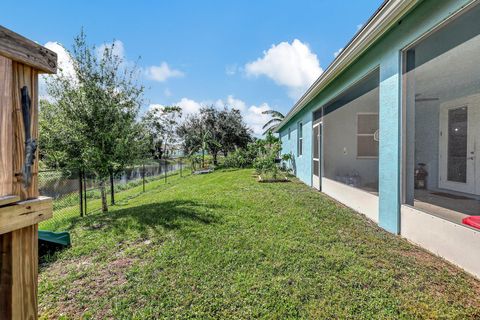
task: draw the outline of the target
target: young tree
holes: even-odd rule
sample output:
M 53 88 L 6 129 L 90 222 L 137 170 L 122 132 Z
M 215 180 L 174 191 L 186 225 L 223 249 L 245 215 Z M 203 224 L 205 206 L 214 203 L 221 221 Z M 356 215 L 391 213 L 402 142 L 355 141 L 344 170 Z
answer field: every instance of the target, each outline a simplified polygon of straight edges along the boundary
M 208 126 L 205 120 L 205 113 L 197 113 L 199 114 L 190 115 L 178 128 L 177 133 L 183 140 L 184 153 L 191 156 L 198 152 L 202 152 L 202 167 L 205 167 L 205 154 L 207 150 L 211 154 L 213 150 L 219 150 L 220 146 L 219 142 L 215 140 L 214 134 Z
M 221 111 L 212 106 L 201 108 L 199 113 L 189 116 L 179 128 L 179 135 L 183 140 L 184 149 L 187 154 L 192 154 L 196 152 L 202 151 L 202 160 L 206 149 L 212 155 L 215 166 L 218 162 L 218 153 L 222 151 L 225 156 L 230 152 L 238 148 L 244 148 L 252 141 L 251 134 L 251 130 L 247 127 L 239 110 L 224 107 Z
M 241 114 L 239 110 L 232 108 L 231 110 L 224 106 L 224 109 L 220 110 L 218 117 L 218 126 L 220 134 L 220 138 L 221 150 L 225 157 L 231 152 L 238 148 L 245 149 L 252 140 L 251 131 L 244 122 Z
M 202 127 L 202 139 L 203 145 L 202 150 L 207 149 L 212 156 L 214 165 L 218 165 L 218 154 L 221 149 L 222 130 L 219 124 L 219 111 L 213 106 L 208 106 L 200 109 L 200 115 Z
M 149 110 L 144 116 L 142 120 L 148 133 L 154 158 L 161 159 L 162 157 L 166 158 L 172 151 L 173 146 L 178 143 L 177 127 L 178 127 L 180 119 L 182 115 L 182 109 L 177 106 L 167 106 L 165 107 L 156 107 Z
M 136 121 L 142 100 L 143 87 L 137 83 L 137 69 L 133 67 L 128 67 L 116 53 L 115 43 L 108 45 L 100 52 L 87 44 L 85 35 L 83 31 L 75 39 L 71 54 L 75 75 L 73 79 L 61 73 L 47 82 L 47 91 L 53 100 L 48 106 L 40 122 L 42 134 L 47 131 L 45 143 L 45 154 L 62 154 L 63 164 L 93 171 L 99 181 L 102 198 L 102 211 L 109 211 L 106 199 L 106 181 L 112 170 L 118 170 L 138 158 L 141 153 L 141 128 Z M 62 138 L 52 138 L 57 135 Z

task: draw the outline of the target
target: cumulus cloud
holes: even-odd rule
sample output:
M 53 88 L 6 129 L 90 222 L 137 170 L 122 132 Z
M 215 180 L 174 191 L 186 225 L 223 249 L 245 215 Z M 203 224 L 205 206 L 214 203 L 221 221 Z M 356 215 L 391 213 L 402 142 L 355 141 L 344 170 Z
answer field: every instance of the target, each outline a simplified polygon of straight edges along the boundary
M 307 44 L 303 43 L 296 38 L 292 43 L 284 42 L 274 45 L 268 50 L 263 52 L 263 57 L 256 60 L 245 65 L 245 70 L 248 76 L 266 76 L 274 81 L 278 85 L 287 87 L 289 96 L 293 98 L 298 98 L 320 75 L 323 72 L 316 54 L 311 51 Z
M 270 116 L 262 114 L 263 111 L 270 110 L 271 108 L 267 103 L 263 103 L 257 106 L 253 105 L 248 106 L 243 100 L 236 98 L 231 94 L 224 99 L 219 99 L 215 101 L 208 100 L 199 102 L 185 97 L 176 103 L 171 104 L 181 107 L 184 117 L 197 112 L 204 106 L 213 106 L 218 109 L 222 109 L 225 107 L 238 109 L 242 114 L 245 122 L 255 135 L 259 137 L 263 134 L 263 126 L 270 118 Z M 151 104 L 147 109 L 162 108 L 165 106 L 161 104 Z
M 43 46 L 56 53 L 57 57 L 58 72 L 66 76 L 71 78 L 75 78 L 75 72 L 72 58 L 69 53 L 61 43 L 55 42 L 48 42 Z
M 179 106 L 182 110 L 183 114 L 186 115 L 198 112 L 202 106 L 202 104 L 191 99 L 185 98 L 183 98 L 178 102 L 173 105 Z
M 241 111 L 246 111 L 247 107 L 245 102 L 239 99 L 235 99 L 233 95 L 229 95 L 225 100 L 220 99 L 216 101 L 214 105 L 218 108 L 222 108 L 225 106 L 237 109 Z
M 115 40 L 114 42 L 110 43 L 105 43 L 101 45 L 96 49 L 97 51 L 97 55 L 98 57 L 102 57 L 104 52 L 106 48 L 113 48 L 113 55 L 118 57 L 122 60 L 125 61 L 125 50 L 123 42 L 119 40 Z
M 145 73 L 145 74 L 148 79 L 160 82 L 164 82 L 168 79 L 170 78 L 183 77 L 184 73 L 178 70 L 172 69 L 166 62 L 162 62 L 159 66 L 150 66 L 146 68 Z
M 334 57 L 336 58 L 343 50 L 343 48 L 342 48 L 338 49 L 338 50 L 334 52 Z
M 156 110 L 158 109 L 160 110 L 164 108 L 164 105 L 158 104 L 150 104 L 148 108 L 148 111 L 152 110 Z
M 263 111 L 271 110 L 271 107 L 267 103 L 263 103 L 258 106 L 253 105 L 248 108 L 247 112 L 244 113 L 244 119 L 248 126 L 252 129 L 253 133 L 257 136 L 261 136 L 264 131 L 262 127 L 269 120 L 271 116 L 262 114 Z
M 69 53 L 62 44 L 57 42 L 51 41 L 45 44 L 43 46 L 57 54 L 57 74 L 60 74 L 65 77 L 72 79 L 72 81 L 76 81 L 76 76 L 73 64 L 73 60 Z M 46 83 L 47 79 L 51 77 L 55 77 L 55 75 L 42 74 L 39 78 L 39 93 L 40 99 L 51 100 L 53 98 L 49 96 L 46 91 Z

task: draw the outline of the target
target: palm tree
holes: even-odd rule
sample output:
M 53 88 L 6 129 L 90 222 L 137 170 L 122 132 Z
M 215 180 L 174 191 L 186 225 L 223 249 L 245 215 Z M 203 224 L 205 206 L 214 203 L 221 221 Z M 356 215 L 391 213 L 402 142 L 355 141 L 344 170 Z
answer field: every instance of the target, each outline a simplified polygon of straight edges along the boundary
M 266 129 L 266 130 L 263 134 L 265 135 L 266 133 L 271 132 L 275 129 L 280 122 L 282 122 L 285 117 L 284 116 L 281 112 L 273 110 L 267 110 L 262 112 L 262 114 L 267 114 L 271 116 L 271 119 L 266 123 L 265 124 L 262 129 Z

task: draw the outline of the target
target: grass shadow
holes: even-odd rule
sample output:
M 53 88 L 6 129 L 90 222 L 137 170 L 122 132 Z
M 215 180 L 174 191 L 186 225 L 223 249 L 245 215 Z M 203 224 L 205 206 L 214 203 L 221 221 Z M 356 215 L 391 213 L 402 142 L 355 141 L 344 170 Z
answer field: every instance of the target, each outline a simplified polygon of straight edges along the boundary
M 161 227 L 168 230 L 180 229 L 188 225 L 197 224 L 207 225 L 219 222 L 220 217 L 212 213 L 212 209 L 217 209 L 221 206 L 190 200 L 173 200 L 169 201 L 156 202 L 148 204 L 116 210 L 111 212 L 98 214 L 82 221 L 83 227 L 88 230 L 96 230 L 101 229 L 106 232 L 123 233 L 132 229 L 143 235 L 147 234 L 149 230 Z M 74 227 L 74 224 L 69 227 Z
M 164 231 L 175 230 L 181 233 L 187 233 L 191 231 L 191 227 L 195 228 L 200 225 L 206 225 L 215 224 L 220 222 L 220 216 L 213 213 L 213 209 L 223 208 L 222 206 L 191 200 L 172 200 L 151 203 L 137 206 L 120 209 L 81 218 L 76 218 L 69 221 L 69 225 L 67 229 L 71 231 L 77 228 L 81 228 L 85 231 L 96 235 L 92 241 L 101 243 L 103 237 L 107 237 L 117 239 L 119 243 L 125 240 L 132 240 L 132 231 L 136 236 L 136 240 L 147 239 L 153 234 Z M 41 262 L 44 266 L 56 261 L 59 257 L 59 251 L 42 257 Z M 75 239 L 72 239 L 72 246 L 76 247 Z

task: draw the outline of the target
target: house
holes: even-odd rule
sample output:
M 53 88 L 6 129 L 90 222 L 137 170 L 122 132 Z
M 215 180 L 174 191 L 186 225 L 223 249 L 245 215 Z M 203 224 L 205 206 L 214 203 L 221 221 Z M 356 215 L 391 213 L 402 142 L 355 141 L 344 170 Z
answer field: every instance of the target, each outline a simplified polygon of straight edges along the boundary
M 387 0 L 381 6 L 347 45 L 329 67 L 296 103 L 276 130 L 281 138 L 284 153 L 294 154 L 293 168 L 296 176 L 304 182 L 365 215 L 387 231 L 398 234 L 459 266 L 480 278 L 480 230 L 466 224 L 466 217 L 480 215 L 480 1 L 462 0 Z

